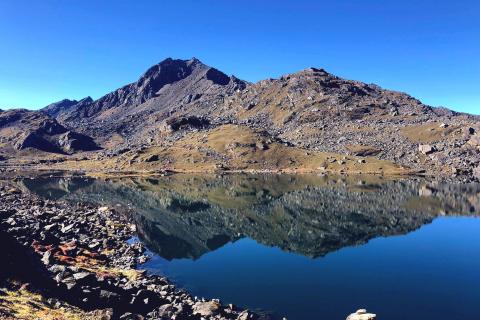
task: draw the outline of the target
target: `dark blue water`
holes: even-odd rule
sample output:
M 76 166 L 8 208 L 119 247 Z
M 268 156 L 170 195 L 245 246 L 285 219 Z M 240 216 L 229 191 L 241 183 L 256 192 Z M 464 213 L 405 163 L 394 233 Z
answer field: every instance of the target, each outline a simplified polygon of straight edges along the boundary
M 480 218 L 480 184 L 442 184 L 423 181 L 366 181 L 361 179 L 306 176 L 237 175 L 231 176 L 175 176 L 156 179 L 121 179 L 108 181 L 88 179 L 40 179 L 23 181 L 24 187 L 50 198 L 89 201 L 131 210 L 136 223 L 139 237 L 153 253 L 153 258 L 143 266 L 151 272 L 166 276 L 195 295 L 214 298 L 243 307 L 271 312 L 280 318 L 284 316 L 290 320 L 319 319 L 345 319 L 348 314 L 360 308 L 365 308 L 386 320 L 480 319 L 477 306 L 480 299 Z
M 383 319 L 474 319 L 470 316 L 477 314 L 480 297 L 480 218 L 440 218 L 409 235 L 375 239 L 362 246 L 341 249 L 322 258 L 312 259 L 296 254 L 287 253 L 275 247 L 267 247 L 247 238 L 231 243 L 196 260 L 180 259 L 169 261 L 157 256 L 145 265 L 148 269 L 166 275 L 195 294 L 221 298 L 226 301 L 255 308 L 275 310 L 291 319 L 319 319 L 320 315 L 326 319 L 343 319 L 351 311 L 363 307 L 375 312 Z M 441 318 L 436 317 L 441 312 Z

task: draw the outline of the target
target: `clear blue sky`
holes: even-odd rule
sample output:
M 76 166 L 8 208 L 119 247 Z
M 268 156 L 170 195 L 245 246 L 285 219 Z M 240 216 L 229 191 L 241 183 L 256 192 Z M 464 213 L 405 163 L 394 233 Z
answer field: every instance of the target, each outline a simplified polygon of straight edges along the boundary
M 386 88 L 407 92 L 428 104 L 448 106 L 456 110 L 480 114 L 480 1 L 402 0 L 281 1 L 259 0 L 236 1 L 190 0 L 152 1 L 62 0 L 0 0 L 0 108 L 13 107 L 37 108 L 64 98 L 79 99 L 88 95 L 97 98 L 110 91 L 135 80 L 150 66 L 168 57 L 187 58 L 194 56 L 206 63 L 228 73 L 250 81 L 254 81 L 300 70 L 310 66 L 323 67 L 328 71 L 346 78 L 376 83 Z

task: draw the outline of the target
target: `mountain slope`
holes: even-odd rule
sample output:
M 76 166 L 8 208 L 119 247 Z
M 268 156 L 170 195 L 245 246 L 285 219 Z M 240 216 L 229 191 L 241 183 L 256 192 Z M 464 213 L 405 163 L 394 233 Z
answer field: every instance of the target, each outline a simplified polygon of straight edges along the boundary
M 66 154 L 74 153 L 80 151 L 91 151 L 99 149 L 93 140 L 89 137 L 67 129 L 58 123 L 56 120 L 41 112 L 31 111 L 19 109 L 0 112 L 0 150 L 9 155 L 22 154 L 29 154 L 29 152 L 42 151 L 51 153 Z
M 311 150 L 357 155 L 369 155 L 422 169 L 440 171 L 449 174 L 461 171 L 467 173 L 477 166 L 480 159 L 478 151 L 478 134 L 480 127 L 480 117 L 458 113 L 445 109 L 438 109 L 425 105 L 407 94 L 383 89 L 378 86 L 357 81 L 346 80 L 332 75 L 321 69 L 311 68 L 300 72 L 284 76 L 280 78 L 261 81 L 232 96 L 228 105 L 224 108 L 229 116 L 240 124 L 255 128 L 265 128 L 272 134 L 294 145 Z M 419 145 L 429 145 L 434 149 L 427 155 L 419 151 Z
M 120 134 L 124 138 L 133 138 L 137 144 L 144 141 L 135 140 L 135 135 L 145 136 L 146 128 L 153 127 L 155 131 L 155 124 L 175 113 L 181 114 L 190 109 L 198 115 L 203 108 L 208 114 L 210 105 L 222 102 L 224 98 L 237 90 L 245 88 L 246 83 L 234 77 L 229 77 L 218 70 L 205 65 L 195 58 L 188 60 L 174 60 L 169 58 L 147 70 L 137 81 L 112 92 L 95 101 L 76 105 L 57 114 L 58 121 L 68 127 L 74 128 L 103 140 L 116 134 Z
M 451 111 L 445 108 L 433 108 L 404 93 L 383 89 L 376 85 L 343 79 L 321 69 L 311 68 L 276 79 L 269 79 L 252 84 L 224 74 L 194 58 L 187 60 L 175 60 L 169 58 L 150 68 L 136 81 L 95 100 L 87 98 L 78 102 L 65 100 L 42 109 L 44 113 L 52 116 L 65 128 L 92 137 L 105 150 L 94 157 L 99 165 L 88 164 L 89 168 L 124 170 L 156 170 L 170 168 L 198 171 L 208 168 L 243 170 L 318 170 L 327 172 L 331 170 L 349 172 L 354 168 L 345 165 L 338 155 L 344 155 L 356 160 L 375 164 L 375 172 L 384 172 L 383 167 L 391 167 L 396 172 L 425 171 L 429 174 L 460 177 L 467 180 L 480 177 L 480 117 Z M 250 144 L 238 145 L 234 135 L 253 137 Z M 272 141 L 282 146 L 280 152 L 271 152 L 266 141 Z M 141 163 L 137 160 L 150 158 L 160 160 Z M 335 154 L 335 162 L 328 163 L 330 154 Z M 215 137 L 215 144 L 209 144 L 210 137 Z M 354 169 L 367 170 L 369 166 Z

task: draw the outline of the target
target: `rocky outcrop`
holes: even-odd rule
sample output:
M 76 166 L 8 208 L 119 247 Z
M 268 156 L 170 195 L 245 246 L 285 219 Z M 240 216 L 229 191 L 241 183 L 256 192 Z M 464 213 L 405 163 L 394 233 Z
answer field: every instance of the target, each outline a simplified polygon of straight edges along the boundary
M 34 131 L 32 132 L 26 132 L 21 134 L 15 142 L 14 146 L 16 150 L 23 150 L 29 148 L 36 149 L 42 151 L 56 153 L 61 153 L 62 150 L 46 139 L 42 137 L 39 133 Z
M 139 144 L 151 135 L 150 131 L 159 129 L 158 122 L 167 119 L 170 115 L 178 113 L 182 114 L 187 110 L 192 110 L 194 116 L 200 116 L 204 111 L 208 113 L 213 105 L 223 103 L 224 98 L 238 90 L 245 88 L 246 83 L 234 77 L 230 77 L 215 69 L 205 65 L 195 58 L 188 60 L 176 60 L 169 58 L 147 70 L 138 81 L 131 83 L 108 94 L 95 101 L 79 104 L 57 115 L 57 119 L 66 126 L 87 134 L 100 137 L 110 135 L 114 132 L 119 132 Z
M 67 153 L 73 153 L 79 151 L 90 151 L 97 150 L 100 148 L 96 144 L 93 139 L 85 135 L 70 131 L 68 131 L 58 137 L 58 143 L 62 150 Z
M 197 116 L 189 116 L 187 117 L 171 118 L 166 121 L 166 124 L 167 130 L 173 131 L 177 131 L 183 129 L 203 129 L 207 127 L 210 123 L 208 119 L 196 117 Z
M 0 137 L 3 141 L 8 142 L 16 151 L 27 150 L 33 150 L 51 153 L 65 153 L 69 154 L 81 151 L 89 151 L 98 150 L 99 148 L 93 139 L 85 135 L 71 131 L 59 124 L 56 120 L 41 112 L 21 110 L 9 110 L 0 114 Z
M 42 111 L 52 117 L 57 117 L 60 113 L 64 112 L 78 103 L 78 101 L 76 100 L 63 99 L 63 100 L 53 103 L 43 108 Z

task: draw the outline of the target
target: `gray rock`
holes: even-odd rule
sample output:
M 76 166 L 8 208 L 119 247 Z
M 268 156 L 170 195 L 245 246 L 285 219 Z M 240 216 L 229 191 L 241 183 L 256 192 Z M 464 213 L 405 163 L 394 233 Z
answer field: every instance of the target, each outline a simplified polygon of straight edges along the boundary
M 193 314 L 197 314 L 203 316 L 211 316 L 215 314 L 219 311 L 220 307 L 221 306 L 219 302 L 215 301 L 209 301 L 205 302 L 197 302 L 197 303 L 193 305 Z
M 436 149 L 435 147 L 431 145 L 426 144 L 424 145 L 419 145 L 418 149 L 422 154 L 427 155 L 432 153 L 436 151 Z

